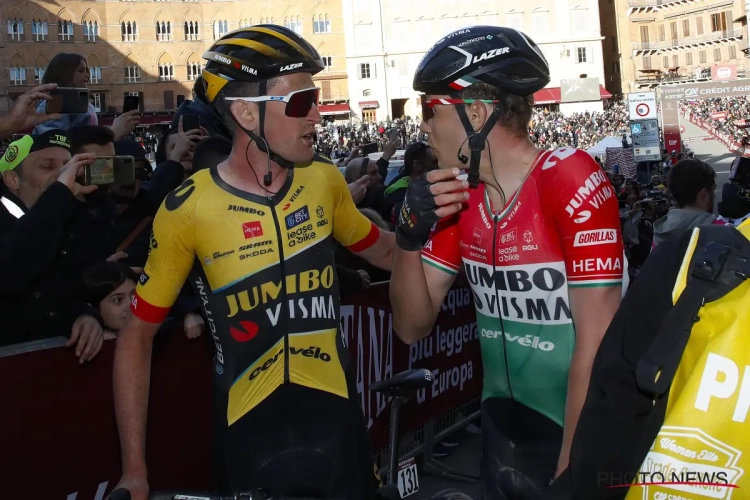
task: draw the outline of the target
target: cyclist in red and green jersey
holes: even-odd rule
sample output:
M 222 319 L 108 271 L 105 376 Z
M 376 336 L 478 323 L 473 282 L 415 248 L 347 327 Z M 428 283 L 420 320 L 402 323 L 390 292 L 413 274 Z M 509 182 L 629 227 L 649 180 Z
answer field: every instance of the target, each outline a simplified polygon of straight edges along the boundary
M 442 302 L 457 273 L 463 269 L 473 290 L 484 366 L 484 384 L 482 410 L 482 482 L 485 499 L 538 499 L 551 479 L 567 466 L 570 443 L 586 395 L 592 363 L 601 339 L 620 302 L 624 265 L 617 199 L 605 174 L 589 154 L 570 148 L 541 152 L 530 142 L 527 131 L 533 94 L 550 82 L 548 65 L 535 43 L 514 29 L 482 26 L 458 30 L 437 43 L 422 60 L 415 76 L 414 89 L 423 92 L 423 126 L 441 168 L 409 184 L 396 233 L 398 246 L 391 285 L 395 329 L 403 340 L 411 343 L 428 335 Z M 469 164 L 467 181 L 456 177 L 462 164 Z M 461 153 L 466 142 L 470 158 Z

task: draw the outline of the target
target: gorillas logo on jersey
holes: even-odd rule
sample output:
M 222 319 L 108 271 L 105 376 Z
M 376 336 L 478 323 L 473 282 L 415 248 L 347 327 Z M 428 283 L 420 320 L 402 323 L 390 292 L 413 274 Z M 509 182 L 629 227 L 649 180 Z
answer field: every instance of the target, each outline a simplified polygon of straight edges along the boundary
M 176 189 L 168 194 L 164 202 L 165 208 L 169 211 L 175 211 L 184 203 L 195 190 L 194 181 L 191 179 L 187 179 Z

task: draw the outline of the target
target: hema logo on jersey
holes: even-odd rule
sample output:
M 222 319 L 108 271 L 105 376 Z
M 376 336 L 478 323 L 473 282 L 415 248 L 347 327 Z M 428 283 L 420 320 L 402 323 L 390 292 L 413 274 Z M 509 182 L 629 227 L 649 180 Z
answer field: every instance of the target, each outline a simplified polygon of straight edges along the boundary
M 492 266 L 464 259 L 464 267 L 473 292 L 477 311 L 486 316 L 497 318 L 502 314 L 503 319 L 526 323 L 552 325 L 562 325 L 570 323 L 572 318 L 568 301 L 568 290 L 564 264 L 560 262 L 529 264 L 518 266 L 504 266 L 493 271 Z
M 574 238 L 574 247 L 594 246 L 597 245 L 615 243 L 618 241 L 618 231 L 614 229 L 598 229 L 596 230 L 590 230 L 577 232 Z

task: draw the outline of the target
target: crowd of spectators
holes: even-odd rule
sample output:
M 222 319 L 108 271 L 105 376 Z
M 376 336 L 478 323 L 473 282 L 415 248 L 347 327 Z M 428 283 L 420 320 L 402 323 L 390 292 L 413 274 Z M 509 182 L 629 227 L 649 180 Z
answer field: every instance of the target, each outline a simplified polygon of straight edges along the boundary
M 627 132 L 629 121 L 626 107 L 622 100 L 614 100 L 606 104 L 603 112 L 589 112 L 564 114 L 541 107 L 534 108 L 532 119 L 529 129 L 532 139 L 539 148 L 546 149 L 554 149 L 564 146 L 571 146 L 584 150 L 593 146 L 606 137 L 611 136 L 618 137 Z
M 726 97 L 710 98 L 693 101 L 680 101 L 679 106 L 680 112 L 683 116 L 688 112 L 692 116 L 709 123 L 717 135 L 721 135 L 726 140 L 730 142 L 741 142 L 748 133 L 746 126 L 747 122 L 750 118 L 750 99 L 746 96 L 738 96 L 734 97 Z M 727 116 L 714 121 L 712 114 L 725 112 Z

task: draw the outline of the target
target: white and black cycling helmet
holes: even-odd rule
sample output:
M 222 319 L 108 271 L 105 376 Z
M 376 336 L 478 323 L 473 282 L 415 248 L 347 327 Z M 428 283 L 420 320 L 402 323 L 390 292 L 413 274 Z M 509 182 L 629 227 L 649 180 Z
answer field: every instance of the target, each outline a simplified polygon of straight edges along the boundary
M 550 82 L 549 65 L 537 45 L 523 33 L 511 28 L 492 26 L 474 26 L 455 31 L 437 42 L 427 53 L 419 64 L 414 77 L 413 90 L 426 94 L 460 97 L 460 92 L 477 83 L 489 84 L 509 94 L 529 96 L 542 89 Z M 456 107 L 468 137 L 469 146 L 472 152 L 469 173 L 469 181 L 473 188 L 478 184 L 479 159 L 485 146 L 486 137 L 502 113 L 499 103 L 495 103 L 495 110 L 479 133 L 473 131 L 463 106 Z M 423 119 L 428 120 L 431 115 L 431 104 L 422 98 Z M 459 159 L 465 164 L 469 159 L 458 152 Z

